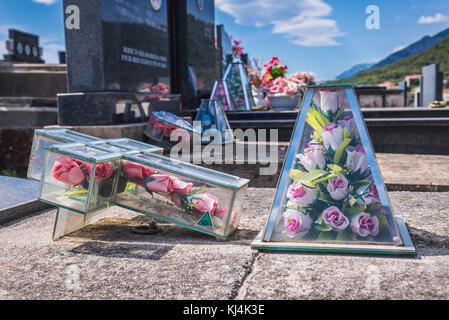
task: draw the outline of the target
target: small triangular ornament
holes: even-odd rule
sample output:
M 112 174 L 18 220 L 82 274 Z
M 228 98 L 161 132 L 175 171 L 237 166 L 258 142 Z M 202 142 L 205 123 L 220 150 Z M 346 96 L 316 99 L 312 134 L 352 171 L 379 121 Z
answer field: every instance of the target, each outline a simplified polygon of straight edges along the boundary
M 196 225 L 207 228 L 213 230 L 214 228 L 211 216 L 209 212 L 206 212 Z
M 324 85 L 320 86 L 306 86 L 306 92 L 292 137 L 289 149 L 279 181 L 275 198 L 266 227 L 252 243 L 252 247 L 261 250 L 286 250 L 392 254 L 415 254 L 415 249 L 402 218 L 393 216 L 389 198 L 378 167 L 373 148 L 354 89 L 354 85 Z

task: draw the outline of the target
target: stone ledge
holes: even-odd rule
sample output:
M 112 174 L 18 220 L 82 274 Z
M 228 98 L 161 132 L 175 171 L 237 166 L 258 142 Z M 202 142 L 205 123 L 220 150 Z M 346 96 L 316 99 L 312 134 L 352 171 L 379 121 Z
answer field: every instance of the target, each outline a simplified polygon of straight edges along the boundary
M 265 253 L 252 250 L 248 246 L 265 224 L 275 190 L 250 188 L 244 202 L 244 213 L 239 229 L 228 242 L 218 242 L 211 237 L 172 225 L 163 224 L 164 232 L 158 236 L 148 237 L 130 234 L 129 227 L 148 223 L 148 218 L 117 208 L 109 208 L 110 217 L 54 243 L 51 238 L 55 210 L 0 227 L 0 266 L 2 273 L 0 280 L 0 299 L 250 299 L 449 299 L 449 232 L 446 222 L 449 218 L 448 199 L 449 193 L 424 193 L 394 192 L 390 194 L 395 212 L 403 216 L 408 225 L 417 253 L 416 258 L 404 257 L 366 256 L 308 253 Z M 75 286 L 66 286 L 67 278 L 76 275 Z

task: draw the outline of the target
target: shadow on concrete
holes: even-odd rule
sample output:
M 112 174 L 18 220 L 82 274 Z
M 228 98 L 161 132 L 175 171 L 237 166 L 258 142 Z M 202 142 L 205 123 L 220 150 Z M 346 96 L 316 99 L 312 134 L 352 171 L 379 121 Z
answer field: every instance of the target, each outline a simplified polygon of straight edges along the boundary
M 157 225 L 163 229 L 162 233 L 155 235 L 140 235 L 131 233 L 131 228 L 134 227 L 148 224 L 152 219 L 145 216 L 138 216 L 131 219 L 117 219 L 111 218 L 102 220 L 93 225 L 88 226 L 61 239 L 60 241 L 70 241 L 70 239 L 85 240 L 92 242 L 100 241 L 103 242 L 120 243 L 120 242 L 145 244 L 150 243 L 153 245 L 163 244 L 172 245 L 182 244 L 193 245 L 230 245 L 249 246 L 260 230 L 239 229 L 229 237 L 229 241 L 224 241 L 205 234 L 184 228 L 176 225 L 163 223 Z
M 142 244 L 116 243 L 117 244 L 94 241 L 89 241 L 69 251 L 75 254 L 83 254 L 107 257 L 134 259 L 141 259 L 157 261 L 166 255 L 174 246 L 161 246 Z

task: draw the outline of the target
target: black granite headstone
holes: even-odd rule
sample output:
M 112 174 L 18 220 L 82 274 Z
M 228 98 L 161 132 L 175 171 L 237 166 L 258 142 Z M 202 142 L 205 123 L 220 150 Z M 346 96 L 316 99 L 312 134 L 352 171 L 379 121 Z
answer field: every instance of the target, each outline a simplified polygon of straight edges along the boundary
M 170 0 L 170 20 L 172 40 L 172 61 L 174 62 L 172 72 L 172 87 L 174 91 L 183 95 L 183 105 L 187 108 L 196 107 L 195 105 L 200 98 L 204 98 L 210 96 L 213 85 L 218 76 L 218 71 L 216 67 L 216 53 L 214 36 L 215 34 L 215 11 L 214 0 Z
M 420 84 L 421 93 L 420 94 L 420 106 L 426 107 L 436 100 L 441 102 L 443 99 L 443 73 L 439 71 L 439 64 L 433 64 L 422 68 L 422 76 Z
M 3 56 L 6 61 L 22 62 L 39 63 L 45 62 L 41 58 L 42 53 L 43 49 L 39 47 L 39 37 L 34 35 L 13 29 L 9 29 L 9 38 L 6 42 L 6 46 L 9 53 Z
M 232 43 L 229 35 L 228 34 L 225 30 L 224 25 L 218 25 L 217 28 L 217 43 L 219 58 L 219 70 L 218 74 L 220 79 L 222 78 L 226 69 L 228 63 L 227 60 L 227 55 L 232 55 Z
M 130 105 L 135 106 L 144 103 L 150 103 L 149 112 L 161 101 L 179 106 L 180 96 L 170 95 L 170 43 L 168 23 L 168 5 L 166 0 L 63 0 L 65 19 L 70 20 L 72 15 L 79 11 L 79 27 L 65 28 L 66 42 L 66 52 L 69 94 L 58 95 L 59 125 L 106 125 L 115 124 L 125 119 L 130 120 L 129 116 L 118 113 L 121 106 L 126 105 L 126 111 Z M 143 117 L 136 113 L 137 120 L 146 118 L 147 114 Z M 75 12 L 70 8 L 79 8 Z

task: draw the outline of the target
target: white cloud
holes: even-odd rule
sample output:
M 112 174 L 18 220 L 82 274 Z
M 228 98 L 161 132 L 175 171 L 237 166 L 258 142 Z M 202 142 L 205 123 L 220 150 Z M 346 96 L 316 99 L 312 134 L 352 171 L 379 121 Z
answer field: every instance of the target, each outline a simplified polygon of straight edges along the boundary
M 438 13 L 434 16 L 421 16 L 418 21 L 419 24 L 432 24 L 436 23 L 449 22 L 449 17 L 444 15 L 440 13 Z
M 43 47 L 43 54 L 42 59 L 48 64 L 55 64 L 59 63 L 59 56 L 58 51 L 65 51 L 65 46 L 54 39 L 46 38 L 44 37 L 40 39 L 40 46 Z
M 31 0 L 34 2 L 47 5 L 52 5 L 60 1 L 58 0 Z
M 392 53 L 395 53 L 404 49 L 408 46 L 406 45 L 403 45 L 399 46 L 393 49 Z
M 254 25 L 259 27 L 267 25 L 273 25 L 273 34 L 285 34 L 293 44 L 310 47 L 325 46 L 333 46 L 341 44 L 335 39 L 344 35 L 340 30 L 336 21 L 328 18 L 332 11 L 332 7 L 322 0 L 251 0 L 247 1 L 235 0 L 215 0 L 217 8 L 224 12 L 229 14 L 235 18 L 236 23 L 244 25 Z

